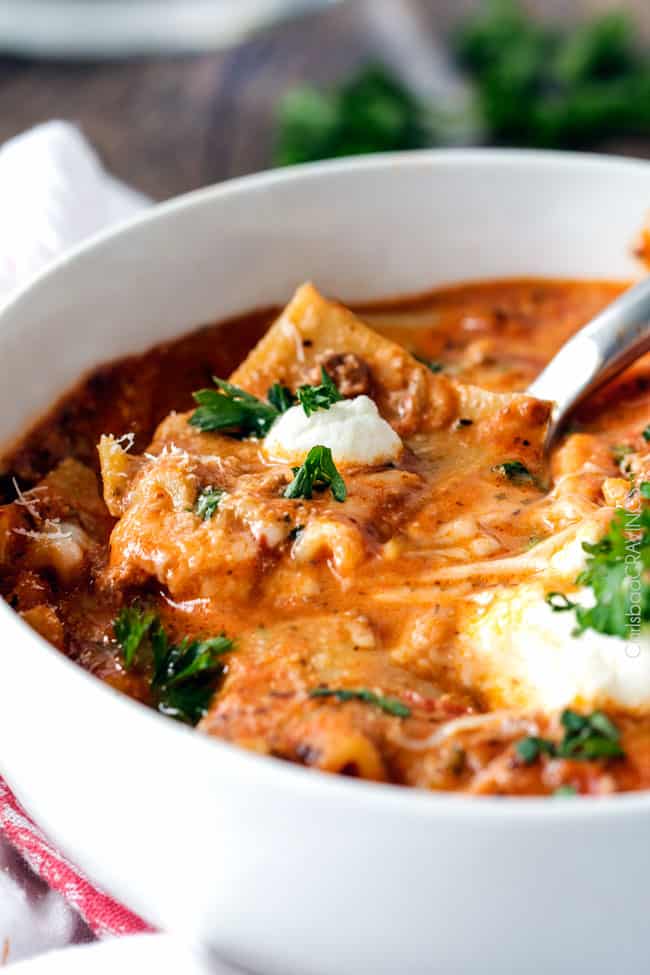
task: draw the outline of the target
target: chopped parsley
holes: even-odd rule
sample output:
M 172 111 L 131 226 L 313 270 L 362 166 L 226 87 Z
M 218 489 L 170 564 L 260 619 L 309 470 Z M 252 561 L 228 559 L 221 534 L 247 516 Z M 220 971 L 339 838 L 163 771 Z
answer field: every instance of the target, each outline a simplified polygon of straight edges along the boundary
M 556 746 L 552 741 L 536 736 L 529 736 L 520 740 L 516 746 L 516 752 L 520 759 L 527 765 L 533 764 L 542 754 L 553 756 L 556 754 Z
M 625 458 L 625 457 L 634 452 L 631 446 L 624 444 L 620 444 L 618 445 L 612 445 L 610 448 L 615 463 L 620 465 Z
M 562 612 L 575 609 L 577 608 L 578 604 L 570 600 L 564 593 L 558 592 L 549 592 L 545 598 L 546 602 L 554 612 Z
M 597 710 L 589 715 L 582 715 L 570 709 L 565 709 L 561 716 L 561 723 L 564 730 L 564 736 L 560 744 L 546 738 L 527 736 L 516 743 L 516 751 L 519 758 L 527 765 L 531 765 L 544 755 L 554 758 L 570 759 L 577 761 L 591 761 L 601 759 L 611 759 L 625 757 L 620 744 L 620 733 L 611 720 L 601 711 Z
M 197 499 L 194 509 L 194 513 L 204 521 L 210 520 L 216 512 L 219 504 L 226 492 L 221 489 L 209 487 L 202 490 Z
M 304 385 L 298 388 L 297 397 L 307 417 L 321 409 L 328 410 L 333 404 L 342 400 L 343 398 L 338 388 L 324 368 L 321 365 L 321 384 L 316 386 Z
M 433 373 L 439 373 L 443 371 L 444 367 L 442 363 L 428 358 L 418 353 L 413 353 L 413 357 L 419 362 L 424 365 Z
M 235 437 L 264 437 L 280 414 L 277 408 L 270 403 L 262 401 L 247 392 L 213 376 L 217 389 L 203 389 L 193 394 L 195 400 L 199 405 L 190 418 L 189 423 L 203 432 L 223 431 Z
M 582 715 L 568 708 L 562 713 L 561 721 L 565 731 L 564 739 L 559 747 L 560 757 L 586 761 L 603 758 L 621 758 L 624 754 L 621 748 L 619 731 L 610 719 L 601 711 L 597 710 L 589 715 Z
M 177 645 L 170 644 L 164 629 L 159 625 L 152 631 L 153 669 L 151 688 L 157 698 L 158 710 L 165 714 L 194 725 L 206 714 L 211 700 L 223 671 L 222 655 L 233 650 L 234 642 L 223 635 L 202 641 L 189 641 L 186 637 Z
M 132 667 L 140 645 L 150 631 L 157 619 L 155 613 L 145 612 L 135 605 L 127 608 L 123 608 L 113 624 L 114 635 L 122 650 L 124 664 L 127 670 Z
M 579 635 L 590 629 L 600 633 L 625 639 L 650 622 L 650 506 L 644 505 L 638 512 L 620 508 L 615 510 L 606 534 L 596 543 L 583 543 L 582 547 L 588 556 L 585 567 L 576 580 L 576 584 L 591 588 L 595 603 L 588 607 L 574 603 L 561 593 L 549 593 L 546 599 L 554 611 L 574 610 L 577 624 L 574 635 Z M 642 499 L 650 501 L 650 481 L 640 483 L 639 493 Z
M 398 699 L 377 694 L 367 689 L 352 690 L 342 689 L 332 689 L 320 687 L 310 691 L 310 698 L 334 698 L 342 702 L 357 700 L 374 706 L 390 715 L 405 718 L 411 716 L 411 709 Z
M 646 442 L 650 442 L 650 424 L 646 426 L 642 432 L 642 436 L 643 438 Z
M 122 610 L 114 623 L 114 634 L 122 651 L 125 667 L 132 670 L 138 657 L 139 668 L 150 675 L 150 689 L 154 703 L 160 712 L 195 726 L 206 713 L 223 671 L 222 656 L 234 650 L 234 642 L 224 635 L 200 641 L 184 638 L 179 644 L 172 644 L 158 616 L 137 606 Z
M 343 398 L 335 384 L 325 370 L 321 367 L 322 382 L 318 386 L 304 385 L 299 388 L 297 395 L 293 394 L 289 388 L 275 382 L 267 392 L 267 402 L 217 377 L 212 377 L 218 389 L 204 389 L 192 394 L 198 406 L 188 422 L 203 432 L 221 431 L 235 437 L 264 437 L 278 418 L 299 401 L 307 416 L 320 409 L 326 409 Z
M 331 449 L 321 445 L 316 445 L 310 450 L 303 464 L 298 468 L 294 468 L 294 478 L 283 493 L 285 497 L 291 499 L 303 498 L 308 499 L 312 498 L 314 490 L 323 490 L 329 487 L 336 501 L 345 502 L 347 495 L 346 486 L 333 461 Z
M 270 388 L 267 393 L 267 398 L 270 404 L 277 410 L 278 414 L 282 414 L 292 407 L 296 402 L 296 397 L 288 387 L 276 382 Z
M 501 464 L 495 466 L 493 470 L 501 474 L 514 483 L 524 483 L 522 482 L 536 483 L 535 478 L 524 464 L 518 460 L 506 461 Z
M 583 543 L 583 549 L 589 555 L 584 571 L 578 576 L 577 583 L 591 588 L 595 599 L 595 606 L 589 607 L 575 607 L 578 635 L 588 629 L 605 634 L 626 638 L 629 634 L 634 620 L 641 624 L 650 622 L 650 508 L 644 507 L 639 513 L 620 508 L 616 509 L 607 533 L 601 540 L 593 544 Z

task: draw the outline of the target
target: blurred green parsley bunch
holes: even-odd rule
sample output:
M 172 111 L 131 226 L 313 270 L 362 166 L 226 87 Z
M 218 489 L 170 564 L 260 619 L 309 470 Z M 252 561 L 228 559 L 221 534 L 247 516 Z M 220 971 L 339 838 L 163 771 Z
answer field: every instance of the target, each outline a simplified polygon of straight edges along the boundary
M 454 39 L 458 61 L 476 81 L 478 106 L 491 141 L 527 146 L 556 147 L 586 146 L 614 135 L 650 132 L 650 63 L 645 53 L 637 49 L 634 21 L 623 12 L 610 12 L 572 29 L 563 31 L 534 22 L 515 0 L 492 0 L 481 15 L 461 26 Z
M 401 149 L 419 148 L 431 144 L 432 134 L 425 107 L 403 84 L 381 65 L 370 65 L 338 87 L 324 92 L 310 86 L 296 88 L 286 95 L 280 106 L 280 133 L 276 156 L 277 165 L 288 165 L 321 159 Z
M 635 22 L 629 15 L 616 10 L 570 29 L 540 23 L 529 17 L 518 0 L 486 0 L 478 14 L 460 24 L 451 40 L 457 62 L 475 84 L 474 116 L 484 141 L 501 144 L 555 148 L 591 146 L 612 136 L 650 134 L 650 59 L 637 43 Z M 437 106 L 425 105 L 386 69 L 374 64 L 328 92 L 306 86 L 289 92 L 280 105 L 276 163 L 285 165 L 346 155 L 422 147 L 449 142 L 451 132 L 464 129 Z

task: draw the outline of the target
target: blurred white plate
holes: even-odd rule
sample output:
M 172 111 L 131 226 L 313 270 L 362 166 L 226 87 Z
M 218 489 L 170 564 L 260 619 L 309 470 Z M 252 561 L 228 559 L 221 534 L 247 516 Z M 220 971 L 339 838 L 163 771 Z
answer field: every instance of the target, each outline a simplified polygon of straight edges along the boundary
M 0 49 L 6 52 L 53 57 L 111 57 L 167 51 L 190 52 L 226 46 L 238 42 L 254 29 L 282 18 L 328 6 L 338 0 L 3 0 L 0 4 Z

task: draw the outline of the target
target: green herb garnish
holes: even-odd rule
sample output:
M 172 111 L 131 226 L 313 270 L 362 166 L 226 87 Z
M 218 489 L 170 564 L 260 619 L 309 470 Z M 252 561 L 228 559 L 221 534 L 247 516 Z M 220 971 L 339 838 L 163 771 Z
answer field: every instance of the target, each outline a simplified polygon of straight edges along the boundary
M 284 493 L 285 497 L 291 499 L 303 498 L 312 499 L 313 491 L 330 488 L 336 501 L 344 502 L 347 496 L 346 486 L 333 461 L 331 449 L 325 446 L 317 445 L 310 450 L 303 464 L 298 468 L 294 468 L 295 479 L 289 484 Z
M 178 644 L 172 644 L 157 615 L 135 606 L 122 610 L 114 624 L 114 632 L 128 670 L 133 667 L 137 654 L 140 668 L 150 675 L 150 689 L 153 700 L 158 710 L 181 721 L 195 725 L 206 713 L 223 671 L 223 655 L 234 650 L 234 642 L 224 635 L 201 641 L 184 639 Z
M 646 442 L 650 442 L 650 424 L 646 426 L 642 432 L 642 436 L 643 438 Z
M 638 513 L 619 508 L 614 513 L 607 534 L 595 544 L 583 543 L 583 549 L 589 556 L 584 570 L 577 579 L 577 584 L 591 587 L 596 601 L 593 607 L 576 607 L 577 635 L 589 629 L 606 634 L 626 638 L 631 632 L 633 618 L 640 625 L 650 622 L 650 583 L 648 577 L 650 566 L 650 508 L 645 507 Z
M 304 385 L 297 390 L 297 397 L 307 417 L 320 410 L 328 410 L 333 404 L 342 400 L 343 398 L 338 388 L 324 368 L 321 365 L 321 384 L 316 386 Z
M 551 756 L 556 755 L 556 747 L 554 743 L 549 740 L 535 736 L 527 736 L 516 743 L 516 752 L 525 764 L 532 764 L 543 754 Z
M 223 655 L 233 650 L 234 642 L 223 635 L 203 641 L 190 641 L 186 638 L 177 645 L 171 645 L 164 630 L 159 626 L 152 632 L 153 668 L 151 688 L 157 699 L 158 710 L 167 715 L 194 725 L 206 714 L 211 700 L 223 671 Z
M 194 513 L 204 521 L 210 520 L 216 512 L 220 502 L 226 493 L 223 489 L 209 487 L 202 490 L 197 499 L 194 509 Z
M 218 389 L 204 389 L 192 394 L 199 405 L 188 422 L 203 432 L 221 431 L 236 437 L 264 437 L 281 414 L 300 401 L 307 416 L 319 409 L 326 409 L 343 398 L 335 384 L 325 370 L 321 367 L 322 382 L 319 386 L 304 385 L 300 387 L 296 396 L 286 387 L 279 383 L 272 384 L 268 392 L 268 401 L 263 401 L 226 381 L 213 377 Z
M 367 689 L 351 690 L 339 690 L 321 687 L 311 690 L 309 696 L 313 698 L 334 698 L 342 702 L 346 702 L 354 700 L 365 702 L 378 708 L 388 715 L 405 718 L 411 716 L 411 709 L 398 699 L 377 694 Z
M 279 383 L 274 383 L 268 391 L 267 398 L 270 404 L 277 410 L 278 414 L 282 414 L 292 407 L 297 401 L 296 397 L 289 388 Z
M 639 490 L 640 494 L 642 498 L 646 500 L 650 500 L 650 482 L 645 481 L 640 483 Z
M 121 610 L 113 625 L 114 635 L 122 650 L 124 664 L 127 670 L 133 666 L 136 655 L 143 641 L 157 620 L 156 613 L 146 612 L 137 606 L 132 606 Z
M 495 466 L 493 470 L 505 476 L 511 481 L 515 483 L 524 483 L 522 482 L 536 483 L 536 480 L 526 466 L 518 460 L 506 461 L 501 464 Z
M 413 353 L 413 357 L 419 362 L 427 367 L 433 374 L 443 371 L 444 367 L 442 363 L 428 358 L 418 353 Z M 470 423 L 473 421 L 467 421 Z
M 203 389 L 193 394 L 195 400 L 199 405 L 188 422 L 203 432 L 222 431 L 236 437 L 264 437 L 279 415 L 279 411 L 271 404 L 263 401 L 231 384 L 213 376 L 217 389 Z
M 624 444 L 619 445 L 612 445 L 610 449 L 614 460 L 616 464 L 621 464 L 625 457 L 634 452 L 631 446 Z
M 546 602 L 554 612 L 562 612 L 575 609 L 579 605 L 571 600 L 563 593 L 559 592 L 551 592 L 546 595 L 545 600 Z
M 624 754 L 620 746 L 620 734 L 613 722 L 601 711 L 595 711 L 589 715 L 583 715 L 566 708 L 561 717 L 561 722 L 565 730 L 564 738 L 558 749 L 558 757 L 588 761 L 603 758 L 620 758 Z
M 559 744 L 548 739 L 532 736 L 521 739 L 516 745 L 516 751 L 520 759 L 526 764 L 531 765 L 543 755 L 555 758 L 570 759 L 578 761 L 591 761 L 599 759 L 611 759 L 624 757 L 624 753 L 620 745 L 620 733 L 614 724 L 603 712 L 598 710 L 589 715 L 582 715 L 570 709 L 565 709 L 560 717 L 565 736 Z

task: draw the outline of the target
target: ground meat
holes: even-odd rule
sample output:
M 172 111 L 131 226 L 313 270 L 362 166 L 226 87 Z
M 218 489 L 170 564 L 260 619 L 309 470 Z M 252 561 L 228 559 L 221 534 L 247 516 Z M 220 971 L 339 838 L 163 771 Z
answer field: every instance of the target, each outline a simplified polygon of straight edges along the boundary
M 342 395 L 346 398 L 351 398 L 361 395 L 369 395 L 372 387 L 372 379 L 369 367 L 365 361 L 353 353 L 341 354 L 332 353 L 323 357 L 320 363 L 334 382 Z

